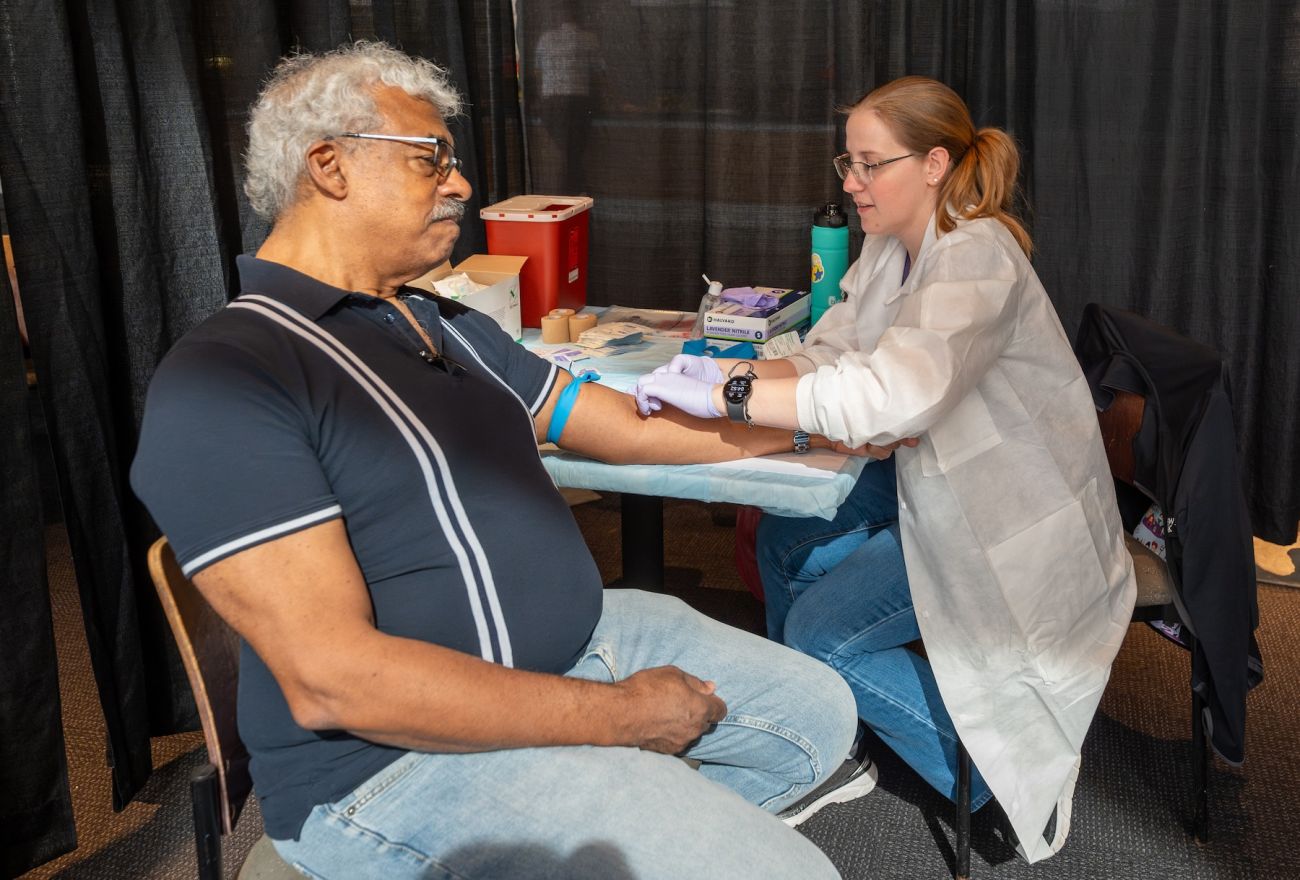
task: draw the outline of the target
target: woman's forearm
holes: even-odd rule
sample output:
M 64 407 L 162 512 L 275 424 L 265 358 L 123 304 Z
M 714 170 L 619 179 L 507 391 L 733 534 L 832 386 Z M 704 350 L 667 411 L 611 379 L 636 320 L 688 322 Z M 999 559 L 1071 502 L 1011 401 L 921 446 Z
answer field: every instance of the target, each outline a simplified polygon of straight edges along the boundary
M 792 362 L 784 358 L 773 360 L 745 360 L 729 358 L 721 358 L 715 360 L 724 376 L 729 375 L 737 364 L 748 363 L 752 371 L 757 377 L 765 379 L 774 379 L 796 377 L 798 373 Z
M 752 384 L 752 391 L 747 403 L 747 411 L 750 421 L 757 425 L 791 429 L 798 429 L 796 390 L 799 381 L 798 377 L 776 378 L 759 377 Z M 725 385 L 716 385 L 712 392 L 712 402 L 718 412 L 726 413 Z

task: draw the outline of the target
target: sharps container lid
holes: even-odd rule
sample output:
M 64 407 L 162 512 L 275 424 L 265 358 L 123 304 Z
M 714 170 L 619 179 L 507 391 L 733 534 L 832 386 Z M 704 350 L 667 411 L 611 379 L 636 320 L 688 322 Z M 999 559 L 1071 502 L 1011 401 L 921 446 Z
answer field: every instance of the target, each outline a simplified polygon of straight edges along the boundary
M 567 219 L 591 208 L 595 201 L 591 197 L 582 196 L 523 195 L 511 198 L 480 209 L 480 218 L 489 221 L 499 220 L 533 222 L 554 222 Z

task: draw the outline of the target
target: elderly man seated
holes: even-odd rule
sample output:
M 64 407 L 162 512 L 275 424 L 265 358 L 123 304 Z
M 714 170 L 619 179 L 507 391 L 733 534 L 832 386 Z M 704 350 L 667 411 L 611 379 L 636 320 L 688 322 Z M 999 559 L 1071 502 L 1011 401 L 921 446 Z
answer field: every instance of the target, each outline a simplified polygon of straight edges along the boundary
M 238 712 L 268 833 L 287 862 L 317 877 L 832 877 L 837 872 L 819 850 L 776 816 L 862 795 L 875 783 L 869 764 L 845 762 L 855 730 L 855 708 L 847 686 L 824 664 L 700 616 L 675 599 L 628 590 L 605 590 L 573 518 L 541 465 L 535 443 L 562 420 L 561 446 L 609 461 L 715 460 L 791 448 L 790 432 L 638 416 L 632 398 L 596 385 L 579 385 L 515 343 L 484 315 L 402 286 L 448 257 L 470 192 L 445 121 L 459 106 L 444 70 L 379 44 L 356 44 L 324 55 L 291 57 L 278 68 L 250 112 L 247 193 L 274 227 L 255 257 L 239 257 L 241 295 L 178 343 L 157 369 L 131 481 L 202 593 L 243 638 Z

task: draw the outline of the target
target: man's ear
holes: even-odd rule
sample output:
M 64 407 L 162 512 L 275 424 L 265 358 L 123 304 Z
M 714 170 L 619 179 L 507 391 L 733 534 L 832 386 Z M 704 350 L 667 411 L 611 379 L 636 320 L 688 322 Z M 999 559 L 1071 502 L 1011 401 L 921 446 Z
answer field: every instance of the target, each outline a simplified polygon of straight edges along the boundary
M 306 164 L 309 178 L 316 189 L 331 198 L 340 199 L 346 196 L 348 187 L 347 178 L 341 162 L 343 154 L 337 143 L 331 140 L 322 140 L 311 144 L 306 155 Z

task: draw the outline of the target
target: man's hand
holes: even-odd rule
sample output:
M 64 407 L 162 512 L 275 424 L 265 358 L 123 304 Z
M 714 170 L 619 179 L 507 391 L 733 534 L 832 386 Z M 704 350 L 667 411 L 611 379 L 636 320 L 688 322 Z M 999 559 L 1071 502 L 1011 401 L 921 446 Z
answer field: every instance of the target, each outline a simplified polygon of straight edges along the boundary
M 715 685 L 710 681 L 703 681 L 671 665 L 643 670 L 616 684 L 630 701 L 626 719 L 631 744 L 646 750 L 675 755 L 681 753 L 727 713 L 726 703 L 714 693 Z
M 868 444 L 858 447 L 850 447 L 839 441 L 831 441 L 830 447 L 832 451 L 848 455 L 867 456 L 877 460 L 884 460 L 890 457 L 896 449 L 902 446 L 913 448 L 919 444 L 919 438 L 905 438 L 890 444 L 880 446 Z

